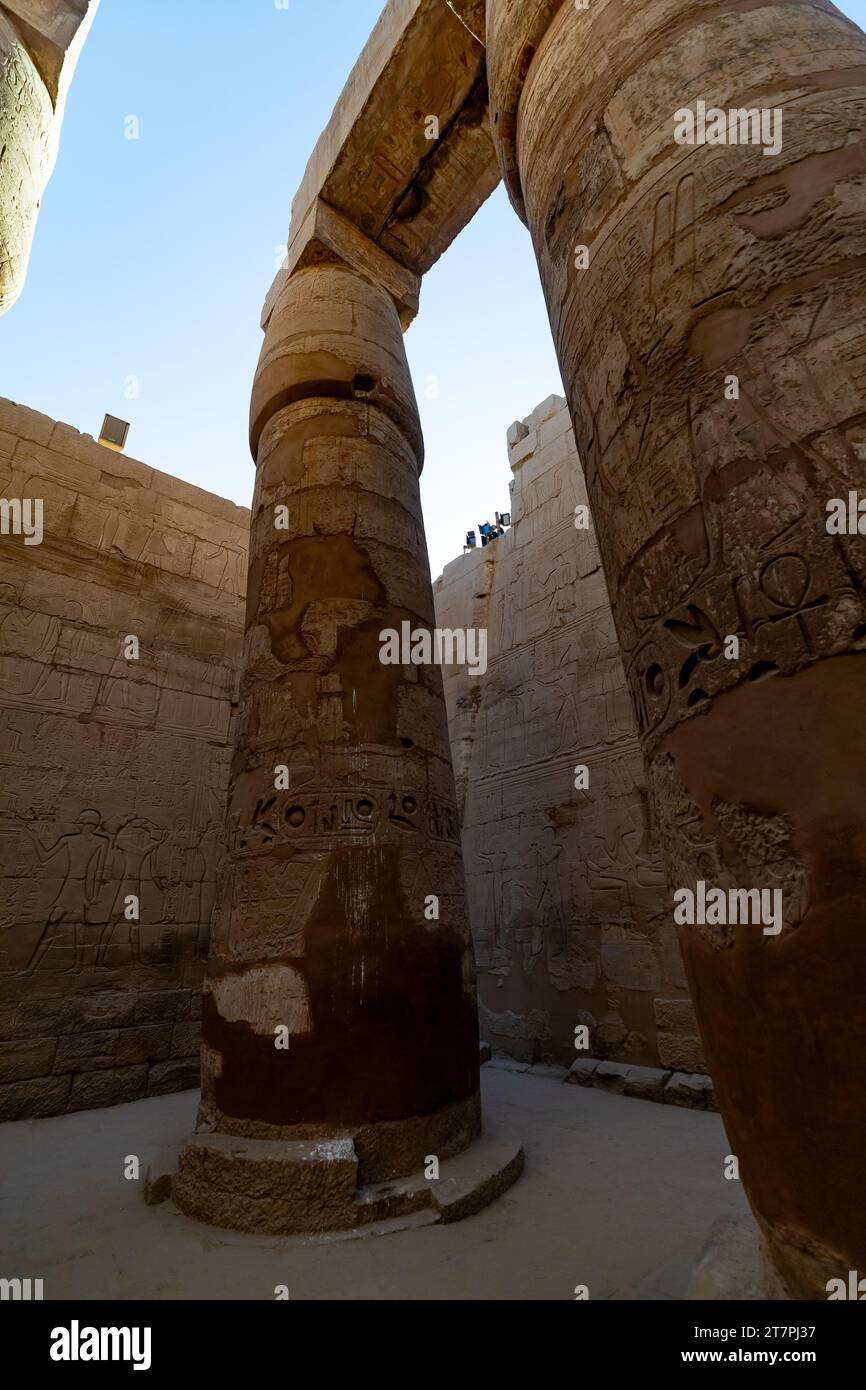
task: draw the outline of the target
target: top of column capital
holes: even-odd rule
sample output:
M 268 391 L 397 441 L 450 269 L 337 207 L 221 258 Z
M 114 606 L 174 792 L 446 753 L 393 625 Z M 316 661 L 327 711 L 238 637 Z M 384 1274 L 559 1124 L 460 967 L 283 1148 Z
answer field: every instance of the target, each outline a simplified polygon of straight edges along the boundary
M 569 0 L 487 0 L 486 28 L 487 68 L 492 136 L 510 200 L 523 222 L 527 220 L 516 150 L 518 110 L 524 85 L 535 54 L 555 16 Z
M 317 198 L 289 245 L 286 258 L 269 291 L 263 307 L 261 325 L 265 331 L 287 280 L 297 272 L 313 266 L 331 263 L 341 264 L 390 294 L 398 311 L 402 328 L 406 330 L 418 312 L 421 279 L 367 237 L 348 219 L 339 214 L 322 199 Z

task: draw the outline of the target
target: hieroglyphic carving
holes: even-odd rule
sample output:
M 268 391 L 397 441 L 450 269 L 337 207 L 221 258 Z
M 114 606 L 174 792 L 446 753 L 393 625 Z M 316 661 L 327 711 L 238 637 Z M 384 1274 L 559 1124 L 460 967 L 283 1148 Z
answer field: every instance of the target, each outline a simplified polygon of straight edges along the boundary
M 165 1069 L 153 1078 L 159 1089 L 193 1082 L 200 983 L 223 856 L 229 730 L 243 607 L 233 591 L 231 554 L 242 551 L 240 527 L 222 519 L 228 505 L 195 493 L 180 513 L 212 540 L 199 542 L 193 535 L 164 549 L 152 539 L 161 509 L 171 509 L 180 484 L 153 474 L 152 486 L 141 485 L 141 464 L 112 457 L 110 482 L 102 484 L 106 451 L 33 413 L 0 400 L 0 429 L 14 437 L 18 427 L 56 442 L 57 452 L 41 449 L 27 459 L 31 490 L 46 497 L 44 541 L 30 554 L 0 543 L 0 997 L 9 1018 L 0 1065 L 0 1116 L 37 1112 L 47 1092 L 37 1075 L 9 1087 L 3 1059 L 16 1057 L 16 1012 L 24 1008 L 45 1019 L 47 1057 L 52 1039 L 72 1071 L 98 1066 L 105 1086 L 91 1103 L 110 1103 L 111 1046 L 87 1048 L 90 1031 L 116 1040 L 118 1099 L 129 1099 L 127 1059 Z M 59 472 L 77 497 L 72 546 L 62 531 L 73 511 L 55 507 L 42 471 Z M 201 545 L 202 572 L 186 578 L 176 572 L 193 545 Z M 138 659 L 127 659 L 127 635 L 138 638 Z M 60 453 L 68 437 L 75 447 L 71 456 Z M 134 495 L 136 516 L 125 515 Z M 158 1016 L 164 1024 L 141 1027 Z
M 712 579 L 691 590 L 689 601 L 657 620 L 631 655 L 627 667 L 642 732 L 658 735 L 698 704 L 742 679 L 743 667 L 753 680 L 778 672 L 788 674 L 816 655 L 836 651 L 866 619 L 866 602 L 840 551 L 810 543 L 805 527 L 787 527 L 782 546 L 769 541 L 759 548 L 755 569 Z M 722 641 L 727 634 L 739 637 L 740 655 L 736 662 L 726 661 Z M 831 615 L 840 606 L 847 614 L 847 633 Z
M 25 837 L 32 852 L 30 867 L 22 864 L 22 848 L 15 849 L 23 888 L 8 901 L 0 926 L 4 933 L 2 970 L 19 967 L 27 977 L 42 969 L 57 970 L 57 961 L 66 962 L 71 973 L 153 963 L 175 954 L 182 939 L 188 939 L 199 957 L 206 946 L 217 867 L 212 853 L 210 865 L 197 847 L 199 834 L 181 817 L 170 832 L 151 821 L 137 816 L 123 821 L 111 831 L 99 811 L 88 809 L 79 815 L 75 827 L 45 842 L 33 823 L 23 822 L 20 832 L 13 821 L 0 822 L 0 834 Z M 140 915 L 126 916 L 126 904 L 134 896 Z M 212 846 L 219 828 L 213 825 L 205 833 Z
M 667 912 L 663 862 L 652 832 L 634 721 L 607 593 L 597 562 L 580 564 L 581 549 L 595 538 L 574 526 L 574 506 L 563 508 L 557 524 L 533 525 L 569 475 L 568 497 L 585 500 L 586 492 L 571 432 L 566 430 L 567 456 L 563 463 L 559 420 L 544 414 L 550 443 L 527 455 L 519 446 L 534 424 L 530 416 L 518 441 L 512 506 L 520 521 L 483 556 L 489 572 L 491 625 L 488 674 L 468 691 L 459 673 L 444 673 L 453 747 L 467 743 L 463 846 L 469 910 L 481 974 L 481 995 L 497 1018 L 507 997 L 508 1017 L 523 1020 L 543 999 L 553 1022 L 542 1053 L 525 1054 L 522 1041 L 514 1055 L 567 1060 L 574 1055 L 573 1030 L 579 1014 L 604 1021 L 592 1037 L 599 1053 L 659 1064 L 656 1043 L 637 999 L 660 988 L 671 998 L 681 997 L 685 987 L 676 946 L 661 935 Z M 712 661 L 720 649 L 711 621 L 697 611 L 683 606 L 645 623 L 659 652 L 642 630 L 641 654 L 658 700 L 691 658 L 695 682 L 704 657 Z M 437 586 L 437 623 L 454 627 L 466 622 L 479 586 L 476 555 L 452 565 Z M 589 789 L 575 789 L 574 768 L 579 762 L 589 768 Z M 514 1043 L 509 1032 L 493 1040 L 507 1051 Z
M 250 826 L 236 829 L 232 838 L 233 852 L 237 855 L 269 852 L 274 843 L 288 840 L 302 845 L 324 839 L 337 844 L 349 843 L 357 837 L 377 835 L 379 840 L 390 831 L 419 833 L 427 838 L 457 843 L 459 839 L 459 821 L 455 806 L 410 790 L 390 788 L 347 794 L 344 788 L 332 793 L 325 791 L 300 796 L 292 792 L 275 793 L 259 799 L 254 809 Z

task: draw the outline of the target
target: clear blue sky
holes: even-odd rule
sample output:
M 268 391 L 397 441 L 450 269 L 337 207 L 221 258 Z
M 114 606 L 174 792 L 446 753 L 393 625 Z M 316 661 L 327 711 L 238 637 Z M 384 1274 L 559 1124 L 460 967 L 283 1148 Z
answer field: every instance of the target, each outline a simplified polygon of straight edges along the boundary
M 131 421 L 128 455 L 248 506 L 254 477 L 246 437 L 249 392 L 261 341 L 258 313 L 275 271 L 275 249 L 286 241 L 291 201 L 311 150 L 381 9 L 383 0 L 290 0 L 288 11 L 275 9 L 274 0 L 102 0 L 70 94 L 57 169 L 43 201 L 27 284 L 18 303 L 0 321 L 0 393 L 95 435 L 106 411 Z M 508 505 L 507 425 L 562 388 L 529 239 L 500 188 L 423 283 L 421 313 L 406 338 L 428 448 L 422 491 L 433 575 L 460 550 L 465 529 Z M 843 11 L 864 25 L 866 0 L 844 0 Z M 125 119 L 139 117 L 140 139 L 124 139 Z M 125 399 L 125 383 L 132 374 L 139 379 L 139 400 Z M 428 399 L 428 377 L 438 377 L 439 399 Z

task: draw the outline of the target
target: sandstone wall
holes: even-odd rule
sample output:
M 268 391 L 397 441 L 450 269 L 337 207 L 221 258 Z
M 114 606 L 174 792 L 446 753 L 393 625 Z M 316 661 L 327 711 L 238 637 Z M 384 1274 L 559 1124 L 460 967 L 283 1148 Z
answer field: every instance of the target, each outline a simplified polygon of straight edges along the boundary
M 197 1084 L 201 972 L 221 854 L 234 692 L 242 628 L 249 516 L 246 511 L 104 448 L 67 426 L 0 399 L 0 499 L 43 499 L 44 540 L 28 546 L 22 534 L 0 534 L 0 1119 L 50 1114 L 119 1102 Z M 140 922 L 125 919 L 130 895 L 140 898 Z M 139 659 L 127 660 L 129 636 L 139 639 Z
M 513 526 L 504 538 L 452 561 L 434 587 L 438 627 L 488 629 L 488 670 L 472 678 L 465 667 L 443 667 L 463 835 L 469 909 L 478 965 L 482 1035 L 498 1050 L 524 1060 L 567 1064 L 575 1058 L 574 1027 L 588 1025 L 591 1057 L 699 1072 L 705 1069 L 664 885 L 662 862 L 648 820 L 642 763 L 594 532 L 575 528 L 575 507 L 588 500 L 565 401 L 553 396 L 509 431 Z M 589 768 L 589 789 L 575 790 L 575 767 Z

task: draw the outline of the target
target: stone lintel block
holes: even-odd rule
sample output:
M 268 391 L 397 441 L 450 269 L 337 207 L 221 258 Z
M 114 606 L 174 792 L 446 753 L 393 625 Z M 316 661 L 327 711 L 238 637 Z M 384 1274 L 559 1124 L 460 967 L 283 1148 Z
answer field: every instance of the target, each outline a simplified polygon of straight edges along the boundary
M 262 326 L 265 330 L 287 278 L 297 271 L 320 264 L 338 261 L 389 292 L 396 305 L 404 332 L 418 313 L 421 279 L 361 232 L 355 224 L 332 208 L 321 198 L 317 198 L 289 244 L 286 261 L 275 279 L 267 296 L 262 315 Z
M 666 1084 L 664 1090 L 664 1102 L 692 1108 L 707 1109 L 714 1108 L 714 1094 L 711 1078 L 706 1075 L 681 1072 L 673 1072 Z
M 440 0 L 389 0 L 346 82 L 327 125 L 314 148 L 293 203 L 290 242 L 319 196 L 353 220 L 367 236 L 388 246 L 407 265 L 422 275 L 440 257 L 501 178 L 487 119 L 484 47 L 476 35 L 482 0 L 461 0 L 454 8 Z M 438 132 L 429 137 L 425 125 L 429 115 L 438 119 Z
M 585 1086 L 593 1086 L 593 1079 L 599 1064 L 598 1059 L 578 1057 L 572 1064 L 565 1079 L 570 1083 Z

